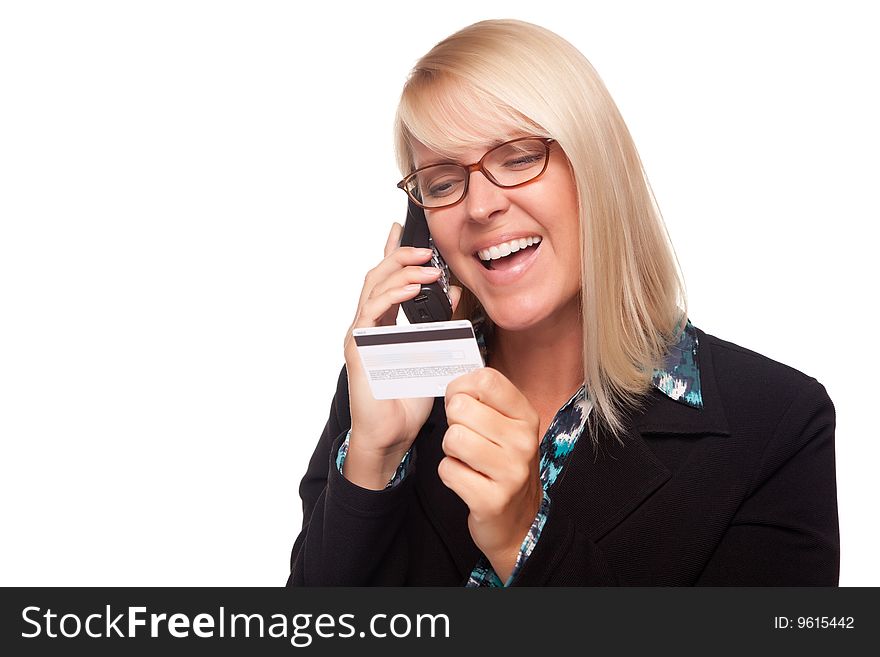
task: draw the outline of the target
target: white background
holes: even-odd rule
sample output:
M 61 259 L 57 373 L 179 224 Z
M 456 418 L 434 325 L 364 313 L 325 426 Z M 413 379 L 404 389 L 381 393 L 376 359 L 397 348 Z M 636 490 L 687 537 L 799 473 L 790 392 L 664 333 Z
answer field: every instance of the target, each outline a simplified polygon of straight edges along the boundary
M 868 2 L 533 2 L 151 2 L 11 2 L 0 5 L 0 527 L 0 583 L 10 585 L 282 585 L 302 515 L 297 487 L 328 414 L 342 359 L 342 344 L 366 272 L 379 262 L 391 221 L 402 221 L 405 205 L 392 152 L 391 123 L 402 84 L 415 60 L 446 35 L 478 19 L 512 17 L 536 22 L 572 41 L 596 66 L 630 127 L 661 207 L 688 285 L 691 319 L 699 328 L 817 377 L 835 402 L 843 585 L 880 585 L 876 471 L 880 441 L 869 415 L 875 411 L 878 151 L 877 40 Z

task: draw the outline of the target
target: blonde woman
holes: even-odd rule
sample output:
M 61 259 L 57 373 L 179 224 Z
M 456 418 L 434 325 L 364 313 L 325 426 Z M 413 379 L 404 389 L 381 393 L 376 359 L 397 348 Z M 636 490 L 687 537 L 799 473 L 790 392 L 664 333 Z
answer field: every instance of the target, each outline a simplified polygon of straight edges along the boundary
M 475 23 L 440 42 L 416 64 L 403 90 L 396 119 L 396 146 L 404 191 L 425 210 L 430 231 L 451 272 L 454 317 L 473 321 L 487 366 L 453 380 L 443 398 L 374 400 L 350 334 L 353 328 L 395 324 L 399 305 L 440 274 L 424 266 L 431 253 L 398 245 L 401 225 L 392 225 L 382 261 L 366 275 L 355 318 L 344 340 L 345 361 L 328 421 L 300 487 L 305 521 L 292 551 L 289 585 L 837 585 L 839 548 L 834 459 L 835 410 L 822 384 L 801 372 L 703 332 L 691 323 L 675 256 L 626 125 L 597 74 L 580 52 L 556 34 L 526 22 L 500 20 Z

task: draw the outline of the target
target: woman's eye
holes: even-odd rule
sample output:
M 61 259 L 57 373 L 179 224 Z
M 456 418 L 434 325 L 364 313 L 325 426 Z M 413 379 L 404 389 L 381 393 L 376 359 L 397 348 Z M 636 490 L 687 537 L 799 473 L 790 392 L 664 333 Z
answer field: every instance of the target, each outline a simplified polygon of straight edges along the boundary
M 433 183 L 426 187 L 427 195 L 436 198 L 446 196 L 454 192 L 461 183 L 457 180 L 446 180 Z
M 505 163 L 505 167 L 514 169 L 527 167 L 538 163 L 543 160 L 543 154 L 530 154 L 507 160 Z

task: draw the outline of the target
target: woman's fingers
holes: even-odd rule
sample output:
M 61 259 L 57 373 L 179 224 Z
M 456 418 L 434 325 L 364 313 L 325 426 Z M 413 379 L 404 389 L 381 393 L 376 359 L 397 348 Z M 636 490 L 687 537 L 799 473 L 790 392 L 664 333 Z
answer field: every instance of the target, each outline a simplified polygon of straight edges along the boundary
M 358 328 L 372 326 L 390 325 L 396 322 L 399 305 L 402 301 L 414 298 L 420 291 L 422 286 L 436 281 L 440 276 L 439 270 L 415 266 L 406 268 L 394 274 L 381 284 L 375 287 L 366 299 L 362 303 L 354 327 Z
M 380 263 L 366 274 L 358 306 L 363 306 L 364 301 L 372 294 L 374 288 L 393 274 L 406 266 L 423 265 L 429 261 L 433 253 L 430 249 L 411 247 L 396 247 L 395 228 L 393 228 L 386 243 L 386 256 Z M 394 245 L 391 252 L 387 253 L 390 244 Z
M 400 302 L 415 297 L 422 284 L 427 284 L 439 277 L 439 273 L 432 273 L 419 266 L 428 262 L 433 254 L 431 249 L 398 246 L 403 227 L 395 222 L 391 226 L 384 249 L 385 256 L 381 262 L 366 274 L 359 299 L 354 320 L 346 334 L 344 344 L 348 346 L 351 336 L 351 329 L 395 324 Z
M 391 230 L 387 239 L 384 250 L 384 255 L 386 258 L 397 248 L 402 230 L 402 226 L 395 222 L 392 225 Z
M 492 489 L 492 480 L 485 476 L 454 457 L 445 456 L 438 465 L 438 474 L 442 482 L 462 499 L 469 508 L 477 508 L 481 499 L 485 500 Z
M 400 287 L 393 287 L 375 296 L 369 297 L 362 306 L 352 328 L 359 328 L 393 324 L 397 314 L 397 308 L 402 301 L 415 297 L 421 289 L 421 283 L 415 283 Z
M 439 279 L 440 273 L 438 269 L 428 266 L 410 265 L 394 272 L 374 287 L 370 295 L 372 297 L 377 297 L 389 290 L 403 287 L 403 286 L 417 283 L 426 285 Z
M 493 480 L 498 479 L 498 469 L 504 467 L 505 459 L 502 447 L 462 424 L 451 424 L 445 433 L 442 444 L 442 449 L 446 456 L 454 457 L 472 469 Z

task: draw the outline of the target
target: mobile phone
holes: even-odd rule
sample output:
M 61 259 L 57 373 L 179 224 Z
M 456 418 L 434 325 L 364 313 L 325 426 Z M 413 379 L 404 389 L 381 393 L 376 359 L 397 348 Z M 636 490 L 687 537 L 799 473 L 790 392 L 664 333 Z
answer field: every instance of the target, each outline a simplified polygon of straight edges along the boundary
M 433 252 L 430 265 L 440 269 L 441 274 L 437 281 L 429 284 L 422 284 L 419 294 L 412 299 L 402 302 L 403 311 L 410 323 L 449 321 L 452 317 L 452 307 L 449 292 L 449 274 L 448 267 L 434 244 L 429 231 L 424 210 L 409 199 L 406 219 L 400 241 L 400 246 L 411 246 L 421 248 L 430 248 Z

